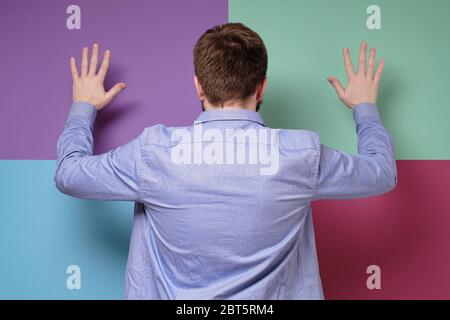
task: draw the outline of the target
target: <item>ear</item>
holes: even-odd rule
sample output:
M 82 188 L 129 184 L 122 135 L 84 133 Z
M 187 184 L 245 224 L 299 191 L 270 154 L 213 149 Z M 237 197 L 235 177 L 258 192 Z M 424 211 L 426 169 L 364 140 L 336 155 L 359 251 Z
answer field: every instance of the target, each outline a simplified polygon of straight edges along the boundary
M 196 89 L 197 96 L 202 102 L 205 98 L 205 96 L 200 84 L 196 75 L 194 75 L 194 82 Z
M 267 82 L 267 77 L 265 77 L 261 84 L 258 88 L 256 95 L 256 99 L 258 103 L 260 101 L 264 98 L 263 97 L 265 90 Z

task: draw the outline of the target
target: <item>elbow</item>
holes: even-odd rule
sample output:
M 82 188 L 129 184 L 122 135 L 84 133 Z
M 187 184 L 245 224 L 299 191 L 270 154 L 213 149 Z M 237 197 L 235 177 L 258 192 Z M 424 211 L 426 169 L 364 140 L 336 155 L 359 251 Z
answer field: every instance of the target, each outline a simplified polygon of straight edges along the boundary
M 387 193 L 391 191 L 396 188 L 397 182 L 397 171 L 395 162 L 394 160 L 394 164 L 388 168 L 382 171 L 382 173 L 380 177 L 380 182 L 379 184 L 380 188 L 379 193 L 382 194 Z
M 386 183 L 385 181 L 386 188 L 384 192 L 386 193 L 391 191 L 396 188 L 397 182 L 397 175 L 395 174 L 391 174 L 393 175 L 389 175 L 386 179 Z
M 397 182 L 397 170 L 396 163 L 395 159 L 383 159 L 383 161 L 369 161 L 370 165 L 370 170 L 366 171 L 370 177 L 367 181 L 370 181 L 367 194 L 370 196 L 374 196 L 383 194 L 387 193 L 391 191 L 396 188 Z
M 73 165 L 69 166 L 63 163 L 57 167 L 54 177 L 54 182 L 55 186 L 61 193 L 77 198 L 84 198 L 87 188 L 85 180 L 82 179 L 79 174 L 80 171 L 75 167 Z
M 66 193 L 67 190 L 62 177 L 58 170 L 54 177 L 54 182 L 56 187 L 60 192 L 65 193 Z
M 64 175 L 62 170 L 57 170 L 54 177 L 54 182 L 57 189 L 61 192 L 67 195 L 72 195 L 71 189 L 69 184 L 68 183 L 68 179 L 66 179 Z

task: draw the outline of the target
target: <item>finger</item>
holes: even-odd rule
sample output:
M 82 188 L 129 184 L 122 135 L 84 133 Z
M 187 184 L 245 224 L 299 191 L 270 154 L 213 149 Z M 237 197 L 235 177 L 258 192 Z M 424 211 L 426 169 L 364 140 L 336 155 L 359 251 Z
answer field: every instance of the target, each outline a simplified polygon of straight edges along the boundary
M 370 52 L 369 61 L 368 65 L 367 72 L 366 74 L 369 79 L 372 79 L 373 75 L 374 66 L 376 57 L 376 50 L 375 48 L 371 48 Z
M 73 80 L 74 81 L 78 80 L 79 79 L 79 75 L 77 70 L 75 58 L 73 57 L 71 57 L 70 60 L 70 64 L 71 72 Z
M 365 74 L 366 61 L 367 49 L 367 43 L 363 41 L 360 46 L 359 60 L 358 73 L 359 74 Z
M 106 92 L 105 98 L 106 96 L 106 101 L 110 101 L 119 93 L 126 88 L 126 84 L 122 82 L 115 84 L 108 92 Z
M 384 68 L 384 61 L 385 60 L 381 59 L 378 65 L 378 68 L 375 74 L 374 79 L 375 83 L 377 83 L 378 85 L 380 78 L 381 80 L 381 76 Z
M 349 79 L 354 76 L 354 71 L 349 50 L 348 48 L 344 48 L 343 52 L 344 58 L 344 64 L 346 72 L 348 79 Z
M 86 47 L 84 47 L 82 51 L 82 55 L 81 72 L 81 77 L 85 77 L 87 75 L 88 63 L 88 48 Z
M 91 62 L 89 70 L 89 75 L 91 76 L 95 76 L 97 68 L 98 62 L 98 57 L 99 47 L 97 43 L 96 42 L 93 46 L 91 60 Z
M 98 75 L 103 81 L 105 77 L 108 69 L 109 67 L 110 58 L 111 54 L 109 50 L 106 50 L 104 54 L 103 60 L 99 70 Z
M 334 88 L 335 89 L 337 94 L 339 98 L 343 97 L 345 93 L 345 89 L 344 88 L 338 79 L 334 77 L 330 77 L 327 79 Z

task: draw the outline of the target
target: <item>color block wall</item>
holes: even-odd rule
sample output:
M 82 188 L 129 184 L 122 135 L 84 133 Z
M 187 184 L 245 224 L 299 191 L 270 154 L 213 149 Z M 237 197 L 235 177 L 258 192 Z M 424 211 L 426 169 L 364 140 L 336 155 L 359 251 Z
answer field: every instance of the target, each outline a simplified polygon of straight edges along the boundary
M 106 82 L 107 87 L 118 81 L 125 81 L 129 86 L 110 106 L 98 114 L 95 132 L 96 154 L 121 145 L 140 133 L 144 127 L 158 123 L 169 125 L 185 125 L 191 123 L 200 111 L 193 84 L 192 49 L 198 37 L 209 27 L 229 21 L 241 21 L 257 31 L 265 40 L 269 53 L 268 87 L 261 112 L 269 126 L 312 129 L 319 132 L 323 143 L 348 151 L 356 151 L 354 128 L 350 111 L 338 101 L 326 78 L 333 74 L 344 80 L 341 49 L 347 45 L 355 57 L 360 40 L 367 40 L 386 61 L 379 101 L 381 114 L 396 143 L 399 175 L 398 188 L 389 194 L 362 200 L 317 202 L 313 207 L 320 267 L 326 298 L 336 299 L 409 298 L 450 298 L 450 201 L 446 194 L 450 187 L 450 127 L 447 122 L 450 115 L 450 104 L 447 100 L 450 46 L 446 13 L 450 11 L 450 2 L 446 0 L 423 1 L 309 0 L 213 0 L 151 0 L 45 1 L 3 0 L 0 5 L 0 298 L 61 299 L 121 298 L 133 211 L 133 203 L 77 200 L 59 193 L 53 183 L 57 139 L 62 129 L 71 101 L 71 81 L 68 60 L 71 55 L 80 56 L 82 46 L 96 42 L 112 51 L 111 67 Z M 81 270 L 81 290 L 69 290 L 66 286 L 66 267 L 77 264 Z M 377 4 L 381 11 L 381 29 L 369 30 L 366 25 L 368 5 Z M 370 290 L 366 285 L 369 265 L 378 265 L 381 270 L 381 289 Z M 68 29 L 66 21 L 70 14 L 65 11 L 74 3 L 81 9 L 81 29 Z

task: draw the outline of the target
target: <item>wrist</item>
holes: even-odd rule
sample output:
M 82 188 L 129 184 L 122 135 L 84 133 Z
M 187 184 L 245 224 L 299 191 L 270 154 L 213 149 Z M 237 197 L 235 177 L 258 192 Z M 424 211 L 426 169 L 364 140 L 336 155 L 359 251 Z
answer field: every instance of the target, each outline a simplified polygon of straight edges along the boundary
M 73 103 L 83 103 L 88 104 L 95 108 L 98 112 L 99 108 L 95 105 L 97 104 L 95 104 L 88 99 L 82 98 L 74 98 L 73 101 Z
M 352 110 L 354 119 L 356 123 L 359 123 L 363 118 L 370 117 L 380 119 L 380 115 L 376 104 L 371 102 L 364 102 L 354 105 L 354 106 Z
M 351 104 L 350 108 L 352 109 L 358 105 L 365 104 L 371 104 L 376 105 L 376 101 L 375 103 L 374 101 L 370 99 L 365 99 L 367 100 L 362 100 L 358 102 L 352 103 Z
M 86 117 L 92 122 L 94 122 L 96 117 L 97 111 L 96 107 L 92 104 L 88 102 L 84 101 L 73 101 L 72 105 L 71 105 L 69 113 L 69 117 L 74 116 L 81 116 Z

